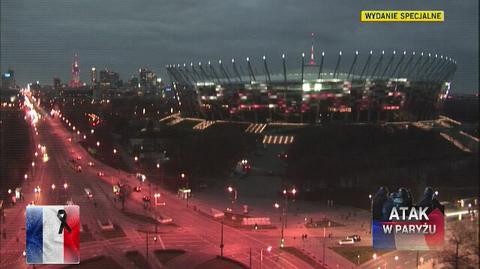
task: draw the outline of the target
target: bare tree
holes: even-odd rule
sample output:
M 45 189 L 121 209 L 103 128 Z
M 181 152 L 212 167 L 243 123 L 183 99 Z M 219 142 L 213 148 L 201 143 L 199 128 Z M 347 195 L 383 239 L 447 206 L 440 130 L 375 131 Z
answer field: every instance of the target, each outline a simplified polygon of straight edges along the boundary
M 450 228 L 451 232 L 450 238 L 448 238 L 446 249 L 442 252 L 442 256 L 441 260 L 443 264 L 444 268 L 452 268 L 456 269 L 471 268 L 475 268 L 478 264 L 479 247 L 478 234 L 478 225 L 477 221 L 464 220 L 453 223 Z

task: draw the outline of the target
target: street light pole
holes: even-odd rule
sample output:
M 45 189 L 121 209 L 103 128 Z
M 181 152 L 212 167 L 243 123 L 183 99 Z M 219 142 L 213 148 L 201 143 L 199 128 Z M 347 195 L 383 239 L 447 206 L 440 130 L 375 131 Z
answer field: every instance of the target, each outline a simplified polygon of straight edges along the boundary
M 370 213 L 373 214 L 373 197 L 370 193 L 369 195 L 370 203 Z M 369 223 L 370 221 L 369 233 L 373 232 L 372 231 L 372 223 L 373 215 L 368 219 L 370 220 Z
M 252 250 L 250 246 L 249 253 L 249 268 L 252 269 Z
M 149 254 L 148 247 L 149 247 L 148 242 L 148 233 L 149 233 L 147 229 L 146 234 L 146 261 L 148 265 L 148 258 Z
M 221 257 L 223 257 L 224 241 L 224 231 L 223 227 L 224 223 L 222 219 L 221 224 L 221 242 L 220 247 L 221 253 Z

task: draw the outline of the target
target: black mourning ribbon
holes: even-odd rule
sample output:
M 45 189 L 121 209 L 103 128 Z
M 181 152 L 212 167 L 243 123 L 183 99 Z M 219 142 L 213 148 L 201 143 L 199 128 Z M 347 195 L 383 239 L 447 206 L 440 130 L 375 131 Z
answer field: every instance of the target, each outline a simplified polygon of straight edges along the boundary
M 64 229 L 65 229 L 69 232 L 71 232 L 71 228 L 70 227 L 67 223 L 66 221 L 67 219 L 67 214 L 65 210 L 61 209 L 59 210 L 58 211 L 57 216 L 61 222 L 58 234 L 62 234 Z

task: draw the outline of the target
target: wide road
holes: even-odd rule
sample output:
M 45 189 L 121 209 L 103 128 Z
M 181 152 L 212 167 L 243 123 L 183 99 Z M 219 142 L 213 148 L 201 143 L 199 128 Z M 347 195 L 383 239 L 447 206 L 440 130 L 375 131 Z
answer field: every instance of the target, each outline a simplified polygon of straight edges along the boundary
M 70 201 L 80 206 L 82 228 L 89 239 L 81 244 L 81 254 L 82 260 L 99 255 L 108 255 L 127 268 L 129 263 L 123 255 L 124 251 L 136 249 L 145 255 L 147 235 L 143 231 L 151 232 L 148 236 L 150 263 L 155 267 L 162 266 L 153 257 L 153 249 L 177 248 L 214 255 L 220 255 L 220 223 L 185 206 L 184 201 L 164 191 L 157 186 L 151 185 L 151 189 L 144 185 L 141 193 L 132 193 L 127 200 L 125 212 L 121 210 L 121 205 L 113 200 L 112 184 L 121 179 L 125 183 L 135 187 L 138 183 L 134 176 L 107 166 L 93 159 L 76 141 L 81 138 L 62 126 L 61 119 L 48 117 L 44 112 L 44 118 L 37 123 L 36 128 L 32 127 L 32 134 L 35 144 L 45 146 L 45 150 L 48 155 L 48 161 L 42 159 L 41 148 L 37 149 L 38 154 L 32 171 L 23 186 L 25 201 L 20 201 L 14 206 L 5 210 L 6 217 L 2 228 L 6 230 L 7 238 L 1 241 L 1 268 L 27 268 L 22 253 L 25 247 L 25 206 L 33 201 L 36 205 L 65 204 Z M 274 245 L 273 251 L 263 255 L 263 268 L 313 268 L 290 254 L 278 249 L 278 237 L 263 233 L 237 229 L 224 225 L 224 255 L 238 260 L 248 265 L 251 259 L 254 268 L 260 268 L 260 250 Z M 166 205 L 156 209 L 158 214 L 173 218 L 175 225 L 159 225 L 155 233 L 155 225 L 132 216 L 134 214 L 149 216 L 155 215 L 155 210 L 144 210 L 141 198 L 144 194 L 160 192 Z M 96 221 L 108 219 L 114 224 L 119 226 L 125 235 L 108 239 Z M 82 172 L 76 172 L 71 163 L 72 158 L 83 167 Z M 93 199 L 87 197 L 84 191 L 85 187 L 91 189 L 94 195 Z M 88 162 L 96 163 L 93 167 L 87 166 Z M 105 176 L 99 177 L 98 171 L 104 172 Z M 33 191 L 39 186 L 40 192 Z M 157 235 L 157 241 L 152 240 Z

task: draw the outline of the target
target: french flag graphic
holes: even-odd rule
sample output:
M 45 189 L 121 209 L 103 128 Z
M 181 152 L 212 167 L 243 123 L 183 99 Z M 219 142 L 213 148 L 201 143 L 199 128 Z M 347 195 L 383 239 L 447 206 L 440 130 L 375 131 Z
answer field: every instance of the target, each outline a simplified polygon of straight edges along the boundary
M 433 250 L 441 250 L 444 245 L 445 227 L 444 214 L 437 208 L 428 214 L 429 221 L 390 222 L 386 221 L 378 221 L 376 220 L 372 221 L 372 235 L 373 247 L 374 249 L 405 250 L 420 250 L 424 251 Z M 435 234 L 409 233 L 385 233 L 384 226 L 388 226 L 390 225 L 398 225 L 402 226 L 407 225 L 417 225 L 420 227 L 427 225 L 430 227 L 435 227 Z
M 78 205 L 69 205 L 65 206 L 61 205 L 59 206 L 27 206 L 26 213 L 26 260 L 28 264 L 78 264 L 80 260 L 80 211 Z

